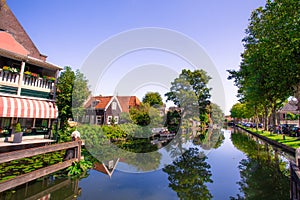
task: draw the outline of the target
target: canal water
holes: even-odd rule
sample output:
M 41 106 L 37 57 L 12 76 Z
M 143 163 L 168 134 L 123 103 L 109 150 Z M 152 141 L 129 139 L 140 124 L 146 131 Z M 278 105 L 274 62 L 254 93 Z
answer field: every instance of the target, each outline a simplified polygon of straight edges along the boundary
M 269 199 L 279 200 L 289 199 L 289 160 L 294 158 L 278 150 L 275 150 L 270 146 L 247 134 L 236 130 L 215 130 L 202 135 L 198 135 L 194 137 L 180 138 L 180 142 L 172 142 L 150 155 L 142 154 L 138 160 L 134 159 L 132 155 L 121 157 L 105 165 L 99 162 L 95 170 L 90 170 L 86 176 L 76 179 L 61 178 L 57 176 L 49 176 L 10 190 L 0 194 L 0 199 L 37 199 L 41 198 L 56 199 L 108 199 L 112 200 L 129 199 L 144 199 L 148 200 L 157 199 L 171 200 L 176 199 Z

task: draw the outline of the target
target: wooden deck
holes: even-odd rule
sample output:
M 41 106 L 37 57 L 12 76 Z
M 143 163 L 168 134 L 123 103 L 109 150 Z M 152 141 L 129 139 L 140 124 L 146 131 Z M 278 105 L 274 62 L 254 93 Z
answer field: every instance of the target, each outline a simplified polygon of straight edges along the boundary
M 55 140 L 47 139 L 41 139 L 35 138 L 37 139 L 23 139 L 21 143 L 16 143 L 8 142 L 0 141 L 0 149 L 1 147 L 16 146 L 24 145 L 33 144 L 39 144 L 37 143 L 44 144 L 49 144 L 55 142 Z

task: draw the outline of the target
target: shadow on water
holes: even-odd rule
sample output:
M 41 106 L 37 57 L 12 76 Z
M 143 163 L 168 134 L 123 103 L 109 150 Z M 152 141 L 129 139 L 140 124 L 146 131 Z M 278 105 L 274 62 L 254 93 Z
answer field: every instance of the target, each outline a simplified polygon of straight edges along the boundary
M 251 200 L 264 199 L 273 200 L 284 199 L 289 199 L 289 169 L 286 162 L 279 156 L 277 151 L 272 150 L 269 146 L 265 144 L 261 144 L 246 133 L 238 132 L 231 134 L 231 139 L 234 146 L 238 149 L 246 154 L 248 158 L 240 160 L 239 167 L 241 180 L 236 183 L 240 186 L 240 190 L 244 195 L 243 197 L 239 195 L 236 197 L 231 197 L 232 200 L 237 200 L 244 199 Z

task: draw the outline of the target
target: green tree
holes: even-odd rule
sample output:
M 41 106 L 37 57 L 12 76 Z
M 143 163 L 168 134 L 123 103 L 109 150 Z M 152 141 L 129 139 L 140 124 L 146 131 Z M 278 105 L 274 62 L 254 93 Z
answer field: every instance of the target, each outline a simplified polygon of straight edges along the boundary
M 57 85 L 57 93 L 56 100 L 59 113 L 59 117 L 61 120 L 60 128 L 65 128 L 67 125 L 67 121 L 68 119 L 73 117 L 72 112 L 72 95 L 75 77 L 75 74 L 69 66 L 65 66 L 63 71 L 58 78 Z
M 130 116 L 133 122 L 138 125 L 142 126 L 146 126 L 150 124 L 151 120 L 151 119 L 148 112 L 150 107 L 149 104 L 141 104 L 138 108 L 134 107 L 130 109 Z
M 144 104 L 147 103 L 152 107 L 153 106 L 162 106 L 163 104 L 162 98 L 160 94 L 157 92 L 147 92 L 145 96 L 143 97 L 142 101 Z
M 238 92 L 241 101 L 249 104 L 258 116 L 258 109 L 263 109 L 265 121 L 265 128 L 268 123 L 268 118 L 272 112 L 272 123 L 275 124 L 275 115 L 276 111 L 281 105 L 283 101 L 294 94 L 299 94 L 300 72 L 299 64 L 300 62 L 300 38 L 299 24 L 300 20 L 300 6 L 299 1 L 279 0 L 273 1 L 267 0 L 265 7 L 260 7 L 252 12 L 249 25 L 247 29 L 245 38 L 243 39 L 245 50 L 242 56 L 242 60 L 239 71 L 229 70 L 230 75 L 229 79 L 235 79 L 235 85 L 239 88 Z
M 179 77 L 174 80 L 171 84 L 170 92 L 166 93 L 167 101 L 173 101 L 173 103 L 182 109 L 183 118 L 191 118 L 196 116 L 199 117 L 202 124 L 208 124 L 208 112 L 207 108 L 210 103 L 209 99 L 210 97 L 210 88 L 207 87 L 208 81 L 211 79 L 204 70 L 199 70 L 191 71 L 184 68 L 179 76 Z
M 215 103 L 211 103 L 211 117 L 213 124 L 217 124 L 222 125 L 224 121 L 224 114 L 220 107 L 216 104 Z
M 75 77 L 73 90 L 72 95 L 72 108 L 73 117 L 78 121 L 80 117 L 83 117 L 85 110 L 83 106 L 84 103 L 90 95 L 91 93 L 89 89 L 88 82 L 88 81 L 84 75 L 85 74 L 81 73 L 78 69 L 75 72 Z

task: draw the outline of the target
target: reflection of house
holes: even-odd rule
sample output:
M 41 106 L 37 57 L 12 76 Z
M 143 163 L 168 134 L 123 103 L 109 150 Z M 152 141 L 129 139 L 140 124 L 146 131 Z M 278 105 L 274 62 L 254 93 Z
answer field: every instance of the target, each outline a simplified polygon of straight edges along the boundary
M 116 125 L 119 121 L 120 117 L 120 113 L 124 112 L 128 113 L 130 108 L 135 107 L 139 107 L 140 103 L 139 99 L 135 96 L 97 96 L 89 98 L 85 104 L 86 113 L 82 120 L 83 122 L 87 123 L 100 125 L 107 124 L 111 124 L 112 120 Z
M 278 117 L 281 125 L 282 124 L 299 124 L 299 120 L 294 119 L 294 120 L 290 118 L 290 114 L 294 115 L 299 114 L 298 106 L 297 105 L 298 101 L 296 100 L 291 100 L 283 106 L 278 112 Z
M 56 119 L 58 114 L 54 99 L 55 93 L 55 80 L 61 68 L 46 61 L 47 56 L 41 54 L 23 28 L 7 5 L 5 0 L 1 0 L 0 3 L 0 87 L 0 137 L 11 130 L 12 123 L 20 122 L 23 129 L 28 133 L 46 133 L 53 120 Z
M 109 161 L 100 163 L 98 162 L 94 164 L 94 169 L 98 171 L 108 175 L 110 177 L 111 177 L 119 161 L 119 158 L 115 159 L 113 159 Z

